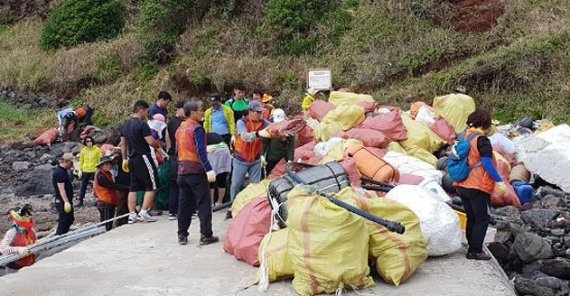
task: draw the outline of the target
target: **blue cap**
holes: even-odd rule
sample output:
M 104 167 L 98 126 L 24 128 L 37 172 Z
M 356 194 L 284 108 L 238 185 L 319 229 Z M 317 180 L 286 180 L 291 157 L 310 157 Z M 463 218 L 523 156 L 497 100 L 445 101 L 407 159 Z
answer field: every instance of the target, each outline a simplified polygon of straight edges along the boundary
M 262 111 L 264 110 L 262 106 L 258 101 L 254 100 L 253 100 L 249 102 L 248 109 L 254 111 Z

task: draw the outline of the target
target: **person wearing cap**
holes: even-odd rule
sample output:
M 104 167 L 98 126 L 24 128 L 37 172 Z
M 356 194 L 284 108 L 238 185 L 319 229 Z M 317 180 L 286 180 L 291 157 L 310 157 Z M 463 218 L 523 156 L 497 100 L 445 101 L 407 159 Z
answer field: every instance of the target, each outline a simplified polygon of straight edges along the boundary
M 226 101 L 225 105 L 230 107 L 233 111 L 234 115 L 234 121 L 238 122 L 237 121 L 243 117 L 247 115 L 249 100 L 245 97 L 246 89 L 244 85 L 240 83 L 234 87 L 234 97 Z
M 168 118 L 168 114 L 167 107 L 168 105 L 172 99 L 172 97 L 169 93 L 165 91 L 161 91 L 158 95 L 157 101 L 148 109 L 148 117 L 153 118 L 155 114 L 162 114 L 166 120 L 167 116 Z
M 272 114 L 275 108 L 273 104 L 273 97 L 267 94 L 264 94 L 262 98 L 262 102 L 264 110 L 262 114 L 264 119 L 269 120 L 272 118 Z
M 245 176 L 249 173 L 250 183 L 259 183 L 261 180 L 261 169 L 262 137 L 268 138 L 271 136 L 265 128 L 271 123 L 262 118 L 263 108 L 261 104 L 257 101 L 251 101 L 248 106 L 248 115 L 237 121 L 237 132 L 236 141 L 234 149 L 233 170 L 230 189 L 231 200 L 233 201 L 244 182 Z M 228 212 L 228 219 L 231 215 L 231 212 Z
M 25 204 L 23 207 L 11 210 L 9 214 L 9 217 L 12 222 L 12 224 L 4 236 L 4 237 L 0 243 L 0 255 L 18 254 L 24 257 L 9 264 L 8 267 L 12 269 L 18 270 L 24 267 L 33 265 L 36 260 L 36 255 L 30 253 L 29 246 L 34 244 L 37 239 L 35 224 L 32 218 L 33 210 L 31 204 Z
M 234 113 L 231 107 L 222 104 L 221 97 L 217 94 L 210 95 L 211 107 L 206 110 L 204 116 L 204 126 L 206 133 L 215 133 L 221 136 L 224 141 L 228 146 L 235 141 L 236 125 L 234 118 Z
M 293 161 L 294 157 L 295 141 L 295 135 L 293 135 L 283 138 L 263 138 L 263 149 L 261 158 L 262 166 L 264 166 L 266 174 L 269 175 L 275 166 L 283 159 L 288 162 Z M 286 115 L 283 109 L 278 108 L 274 111 L 272 119 L 274 123 L 282 122 L 282 121 L 286 120 Z
M 87 104 L 82 104 L 75 109 L 75 112 L 79 121 L 83 122 L 86 126 L 91 125 L 93 125 L 92 118 L 92 117 L 94 110 L 92 107 Z
M 58 165 L 54 171 L 52 178 L 52 182 L 55 193 L 55 207 L 58 213 L 58 224 L 56 232 L 56 235 L 62 235 L 68 232 L 74 221 L 74 211 L 71 202 L 73 199 L 73 188 L 70 176 L 69 171 L 73 166 L 74 155 L 70 153 L 65 153 L 60 160 Z
M 89 182 L 94 179 L 95 174 L 97 167 L 96 167 L 99 162 L 101 158 L 101 150 L 98 146 L 94 144 L 94 140 L 91 136 L 87 136 L 83 141 L 84 146 L 81 150 L 79 156 L 79 167 L 78 176 L 81 180 L 81 184 L 78 203 L 74 206 L 79 207 L 83 206 L 84 199 Z
M 178 177 L 177 181 L 179 186 L 178 217 L 178 241 L 181 246 L 187 244 L 188 230 L 190 226 L 192 216 L 197 209 L 200 224 L 200 245 L 206 245 L 218 242 L 219 238 L 213 235 L 212 226 L 212 213 L 210 196 L 209 183 L 216 181 L 216 175 L 207 157 L 207 140 L 205 130 L 199 123 L 203 117 L 203 105 L 201 101 L 190 101 L 184 104 L 185 121 L 181 124 L 176 133 L 176 139 L 178 162 Z
M 113 167 L 113 158 L 110 156 L 104 156 L 97 165 L 97 172 L 94 184 L 94 193 L 97 199 L 97 205 L 100 215 L 101 222 L 111 219 L 115 216 L 115 211 L 120 202 L 119 191 L 129 192 L 129 188 L 125 185 L 117 184 L 111 170 Z M 107 222 L 105 225 L 107 231 L 111 230 L 113 226 L 113 222 Z

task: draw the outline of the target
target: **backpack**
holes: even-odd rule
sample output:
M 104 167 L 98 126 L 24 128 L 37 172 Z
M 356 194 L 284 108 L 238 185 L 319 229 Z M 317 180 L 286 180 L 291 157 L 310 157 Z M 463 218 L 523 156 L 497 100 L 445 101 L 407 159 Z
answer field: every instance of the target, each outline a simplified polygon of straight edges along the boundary
M 448 171 L 450 178 L 454 181 L 458 182 L 463 181 L 468 178 L 471 170 L 472 169 L 480 165 L 480 163 L 476 164 L 472 167 L 469 167 L 468 162 L 468 156 L 470 151 L 471 145 L 471 141 L 476 137 L 480 135 L 476 133 L 465 139 L 464 135 L 460 136 L 459 140 L 456 144 L 451 147 L 451 152 L 449 156 L 447 161 L 448 167 Z

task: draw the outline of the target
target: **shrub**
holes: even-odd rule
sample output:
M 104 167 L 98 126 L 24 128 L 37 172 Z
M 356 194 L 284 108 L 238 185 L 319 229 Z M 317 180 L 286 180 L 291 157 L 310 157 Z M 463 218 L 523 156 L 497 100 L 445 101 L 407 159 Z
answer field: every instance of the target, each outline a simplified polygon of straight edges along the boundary
M 41 46 L 45 51 L 74 45 L 112 38 L 118 35 L 121 31 L 124 25 L 124 20 L 123 15 L 124 7 L 121 0 L 100 0 L 96 1 L 82 0 L 67 0 L 50 15 L 45 26 L 43 28 L 41 36 Z

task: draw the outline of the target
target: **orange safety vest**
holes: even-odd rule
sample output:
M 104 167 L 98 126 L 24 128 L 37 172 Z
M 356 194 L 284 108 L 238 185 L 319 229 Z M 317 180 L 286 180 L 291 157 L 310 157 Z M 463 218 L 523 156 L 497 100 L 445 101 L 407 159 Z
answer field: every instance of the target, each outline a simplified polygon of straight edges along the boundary
M 99 184 L 97 176 L 96 177 L 93 185 L 94 189 L 94 193 L 98 200 L 104 203 L 116 206 L 120 205 L 119 204 L 119 195 L 117 190 L 109 188 L 104 187 Z M 113 177 L 110 172 L 105 172 L 101 170 L 96 174 L 101 174 L 111 182 L 115 182 Z
M 260 157 L 262 149 L 262 139 L 258 137 L 254 141 L 250 142 L 246 142 L 242 140 L 240 135 L 238 134 L 236 138 L 235 149 L 235 154 L 243 161 L 248 162 L 252 162 L 256 161 Z M 239 119 L 244 121 L 246 125 L 246 129 L 248 133 L 259 131 L 263 130 L 264 126 L 264 120 L 256 121 L 250 120 L 249 116 L 246 118 Z
M 36 233 L 34 229 L 34 221 L 24 221 L 18 220 L 13 216 L 11 214 L 14 225 L 11 227 L 14 227 L 16 231 L 16 235 L 11 245 L 11 246 L 16 247 L 26 247 L 31 245 L 35 243 L 37 239 Z M 29 266 L 35 263 L 36 259 L 36 255 L 32 254 L 14 262 L 9 265 L 9 267 L 15 269 L 19 269 L 23 267 Z
M 476 189 L 490 194 L 493 190 L 495 186 L 495 180 L 490 176 L 488 174 L 482 165 L 478 165 L 470 171 L 470 173 L 467 179 L 463 181 L 455 183 L 457 187 L 472 189 Z M 473 167 L 476 163 L 481 163 L 481 157 L 478 150 L 477 145 L 477 140 L 479 136 L 475 136 L 472 140 L 470 144 L 470 150 L 468 156 L 468 163 L 469 167 Z M 465 133 L 465 138 L 470 137 L 474 132 L 469 131 Z M 496 161 L 493 155 L 493 163 L 496 167 Z
M 178 162 L 187 161 L 195 162 L 201 165 L 201 162 L 197 150 L 194 137 L 194 132 L 196 128 L 201 127 L 195 120 L 188 119 L 182 122 L 175 135 L 178 154 Z M 203 142 L 206 143 L 206 136 Z

